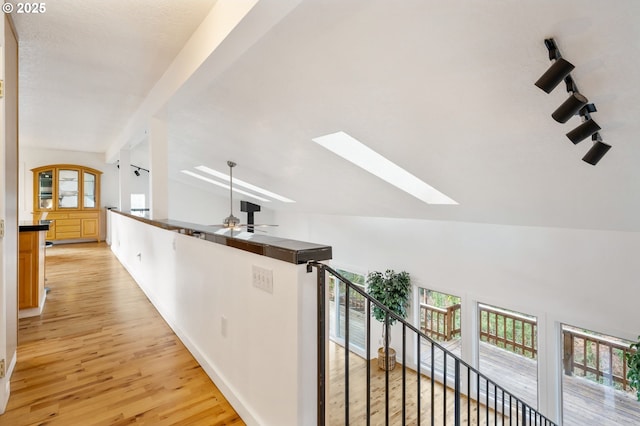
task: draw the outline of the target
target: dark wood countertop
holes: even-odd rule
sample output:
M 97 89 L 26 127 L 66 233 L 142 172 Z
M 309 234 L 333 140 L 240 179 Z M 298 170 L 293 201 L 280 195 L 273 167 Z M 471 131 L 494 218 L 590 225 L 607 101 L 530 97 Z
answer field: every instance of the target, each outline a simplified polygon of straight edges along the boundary
M 177 232 L 216 243 L 291 263 L 298 264 L 304 264 L 310 261 L 317 261 L 330 260 L 332 256 L 332 247 L 325 245 L 275 237 L 221 228 L 214 226 L 202 225 L 166 219 L 162 220 L 153 220 L 111 209 L 113 212 L 160 228 Z
M 49 221 L 19 221 L 19 232 L 27 232 L 48 231 L 49 229 Z

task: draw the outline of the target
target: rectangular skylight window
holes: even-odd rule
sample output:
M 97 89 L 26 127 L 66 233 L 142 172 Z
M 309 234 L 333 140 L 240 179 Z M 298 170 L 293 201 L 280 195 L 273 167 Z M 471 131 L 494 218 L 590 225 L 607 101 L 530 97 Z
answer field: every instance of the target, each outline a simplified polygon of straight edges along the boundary
M 182 170 L 181 172 L 188 175 L 220 187 L 227 189 L 229 189 L 229 185 L 216 181 L 188 170 Z M 233 191 L 253 198 L 265 202 L 269 202 L 272 200 L 267 199 L 251 193 L 235 188 L 233 188 Z M 235 178 L 234 181 L 235 184 Z
M 249 183 L 236 178 L 233 179 L 234 184 L 245 188 L 258 193 L 286 203 L 295 203 L 295 201 Z M 229 180 L 229 175 L 215 170 L 203 165 L 194 168 L 200 171 L 206 173 L 224 180 Z
M 312 140 L 327 149 L 378 177 L 428 204 L 440 204 L 457 205 L 458 203 L 418 178 L 344 132 L 343 131 L 315 138 Z

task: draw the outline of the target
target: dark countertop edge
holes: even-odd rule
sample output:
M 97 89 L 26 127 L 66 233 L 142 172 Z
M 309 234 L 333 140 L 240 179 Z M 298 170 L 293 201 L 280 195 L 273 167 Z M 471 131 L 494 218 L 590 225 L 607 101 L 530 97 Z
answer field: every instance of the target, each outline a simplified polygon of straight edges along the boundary
M 240 238 L 214 233 L 218 229 L 215 227 L 165 219 L 161 220 L 154 220 L 119 211 L 114 209 L 109 210 L 113 212 L 149 225 L 176 232 L 215 243 L 239 249 L 294 264 L 305 264 L 310 261 L 323 261 L 332 259 L 332 247 L 330 246 L 306 242 L 262 235 L 256 235 L 256 241 L 244 238 Z
M 40 221 L 39 223 L 27 222 L 20 222 L 19 225 L 19 232 L 29 232 L 44 231 L 48 231 L 49 229 L 49 221 Z

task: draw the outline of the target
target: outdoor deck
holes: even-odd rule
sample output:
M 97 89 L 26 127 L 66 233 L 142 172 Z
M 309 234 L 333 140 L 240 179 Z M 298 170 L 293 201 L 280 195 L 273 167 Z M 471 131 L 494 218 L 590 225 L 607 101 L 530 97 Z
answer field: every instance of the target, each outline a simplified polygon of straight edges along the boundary
M 640 405 L 631 394 L 600 385 L 580 377 L 572 377 L 564 375 L 563 382 L 564 426 L 573 426 L 597 425 L 601 426 L 640 425 Z M 480 371 L 505 389 L 533 407 L 537 407 L 537 361 L 521 356 L 487 343 L 480 342 Z M 350 341 L 357 346 L 364 347 L 363 314 L 351 310 Z M 456 339 L 441 343 L 458 357 L 460 354 L 460 339 Z M 428 365 L 430 361 L 427 355 L 422 355 L 423 364 Z M 428 345 L 424 342 L 422 354 L 429 354 Z M 436 360 L 436 367 L 442 372 L 442 361 Z M 330 302 L 331 316 L 334 312 L 334 304 Z M 372 371 L 378 368 L 374 365 Z M 354 321 L 357 317 L 361 321 Z

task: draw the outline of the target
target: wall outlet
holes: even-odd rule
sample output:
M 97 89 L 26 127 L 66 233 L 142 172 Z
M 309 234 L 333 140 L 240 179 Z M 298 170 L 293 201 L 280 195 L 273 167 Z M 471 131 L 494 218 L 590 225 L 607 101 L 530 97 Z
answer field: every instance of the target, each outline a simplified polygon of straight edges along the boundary
M 262 268 L 254 265 L 252 268 L 252 278 L 253 286 L 264 291 L 268 293 L 273 294 L 273 271 L 269 269 Z
M 0 238 L 3 238 L 5 233 L 5 223 L 4 219 L 0 219 Z

